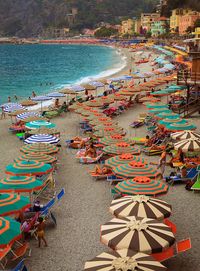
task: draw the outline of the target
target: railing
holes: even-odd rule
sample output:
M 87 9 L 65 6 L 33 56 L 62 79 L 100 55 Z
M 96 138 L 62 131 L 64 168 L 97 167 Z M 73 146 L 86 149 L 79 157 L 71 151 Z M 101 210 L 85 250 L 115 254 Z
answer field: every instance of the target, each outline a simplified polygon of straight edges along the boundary
M 195 112 L 199 110 L 200 110 L 200 97 L 198 97 L 184 105 L 173 109 L 172 107 L 172 109 L 175 113 L 182 114 L 183 114 L 184 117 L 191 113 Z
M 177 74 L 177 84 L 181 84 L 185 83 L 186 86 L 188 83 L 199 84 L 200 80 L 200 72 L 193 72 L 187 69 L 183 70 L 179 70 Z

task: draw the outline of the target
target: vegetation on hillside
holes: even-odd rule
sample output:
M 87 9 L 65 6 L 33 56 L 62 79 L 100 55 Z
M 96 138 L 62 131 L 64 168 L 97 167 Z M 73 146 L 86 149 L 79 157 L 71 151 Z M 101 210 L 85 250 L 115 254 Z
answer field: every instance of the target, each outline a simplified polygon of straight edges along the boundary
M 182 1 L 178 0 L 168 0 L 167 2 L 167 6 L 164 7 L 162 11 L 162 15 L 169 17 L 171 14 L 171 10 L 175 9 L 176 8 L 190 8 L 194 10 L 200 11 L 200 0 L 180 0 Z

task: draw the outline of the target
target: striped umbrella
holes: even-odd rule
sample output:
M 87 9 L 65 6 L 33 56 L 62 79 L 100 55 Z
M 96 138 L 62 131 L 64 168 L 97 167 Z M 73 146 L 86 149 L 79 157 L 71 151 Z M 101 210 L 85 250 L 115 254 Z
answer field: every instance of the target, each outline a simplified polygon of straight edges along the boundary
M 111 135 L 120 134 L 120 135 L 124 135 L 124 133 L 123 129 L 116 126 L 117 127 L 107 127 L 103 129 L 100 129 L 100 130 L 93 133 L 94 135 L 95 136 L 100 138 L 103 137 Z
M 61 139 L 57 137 L 52 135 L 46 134 L 35 134 L 37 135 L 33 135 L 29 137 L 25 140 L 24 141 L 25 144 L 31 144 L 40 143 L 57 144 L 60 140 Z
M 34 121 L 27 123 L 26 122 L 26 126 L 25 124 L 26 128 L 30 129 L 30 130 L 34 129 L 47 128 L 55 128 L 56 125 L 52 123 L 46 121 L 40 120 L 38 121 Z
M 114 93 L 116 94 L 112 94 L 108 96 L 115 101 L 120 101 L 125 100 L 128 98 L 126 96 L 118 93 Z
M 153 109 L 149 109 L 149 113 L 152 114 L 150 113 L 155 114 L 163 112 L 166 113 L 171 113 L 171 110 L 168 109 L 166 105 L 166 108 L 159 108 Z
M 176 140 L 192 139 L 195 139 L 200 140 L 200 134 L 192 131 L 184 131 L 182 132 L 178 132 L 171 134 L 171 137 Z
M 124 137 L 121 135 L 112 135 L 110 136 L 109 136 L 99 139 L 99 142 L 104 145 L 109 145 L 121 142 L 124 142 L 131 145 L 134 145 L 134 141 Z
M 94 107 L 100 107 L 104 105 L 104 102 L 99 100 L 91 100 L 85 103 L 87 106 Z
M 11 193 L 13 194 L 0 194 L 0 216 L 4 216 L 13 214 L 18 213 L 21 211 L 23 211 L 31 206 L 30 201 L 30 200 L 28 197 L 22 196 L 15 194 Z
M 17 119 L 20 120 L 24 120 L 30 117 L 38 116 L 42 116 L 39 114 L 40 113 L 29 111 L 22 113 L 18 115 L 17 114 Z
M 8 104 L 3 104 L 2 107 L 3 107 L 5 112 L 9 113 L 19 110 L 25 109 L 21 104 L 15 103 L 6 103 Z
M 9 217 L 0 217 L 0 248 L 4 248 L 8 246 L 9 245 L 11 246 L 16 240 L 20 239 L 21 235 L 21 224 L 15 220 Z
M 145 104 L 147 108 L 151 108 L 149 109 L 154 108 L 166 108 L 166 104 L 160 103 L 148 103 L 146 104 Z
M 22 121 L 26 123 L 32 122 L 35 121 L 47 121 L 47 118 L 45 118 L 41 116 L 31 116 L 33 117 L 28 117 L 20 121 Z
M 171 131 L 178 131 L 178 130 L 182 131 L 187 130 L 193 130 L 197 128 L 195 125 L 187 123 L 183 124 L 185 123 L 181 124 L 182 123 L 178 124 L 180 123 L 173 123 L 175 124 L 170 124 L 166 125 L 166 128 Z
M 134 217 L 118 218 L 114 218 L 108 222 L 101 226 L 101 242 L 106 245 L 115 250 L 124 249 L 130 249 L 136 252 L 142 252 L 150 254 L 154 253 L 158 253 L 172 246 L 175 242 L 175 238 L 169 226 L 157 220 L 152 219 L 148 218 L 141 218 L 132 216 Z
M 31 100 L 25 100 L 20 102 L 21 105 L 26 107 L 31 106 L 37 105 L 38 103 Z
M 110 167 L 112 168 L 122 164 L 126 164 L 133 161 L 140 162 L 144 164 L 147 164 L 146 160 L 143 158 L 139 156 L 135 156 L 129 153 L 123 153 L 123 154 L 109 158 L 110 159 L 105 160 L 105 165 Z
M 165 193 L 168 191 L 168 186 L 162 182 L 155 180 L 151 180 L 150 178 L 144 177 L 136 177 L 133 179 L 127 180 L 120 183 L 115 186 L 113 191 L 116 193 L 121 193 L 127 195 L 133 195 L 142 194 L 151 196 L 151 195 L 155 196 L 154 195 Z
M 125 153 L 136 154 L 134 155 L 140 154 L 140 150 L 137 148 L 136 148 L 125 142 L 121 142 L 114 144 L 103 148 L 103 152 L 108 154 L 117 155 Z
M 33 160 L 45 163 L 46 164 L 52 164 L 56 162 L 57 162 L 57 158 L 53 156 L 44 154 L 45 153 L 36 153 L 38 152 L 34 153 L 34 152 L 32 153 L 23 155 L 15 159 L 14 160 L 15 163 L 18 163 L 25 160 L 29 161 Z
M 41 129 L 36 129 L 29 131 L 29 134 L 33 135 L 38 134 L 47 134 L 56 135 L 60 135 L 60 133 L 57 129 L 51 128 L 47 129 L 49 128 L 39 128 Z
M 30 176 L 30 175 L 34 176 L 38 175 L 42 175 L 50 173 L 53 169 L 51 165 L 40 162 L 34 160 L 30 161 L 25 160 L 18 163 L 16 163 L 10 164 L 6 166 L 6 174 L 17 176 Z
M 90 116 L 87 117 L 88 120 L 95 120 L 99 118 L 103 118 L 107 116 L 103 113 L 99 112 L 100 113 L 94 113 L 92 114 L 91 112 Z
M 130 96 L 131 97 L 135 95 L 135 93 L 131 91 L 124 90 L 120 90 L 118 93 L 121 95 L 126 96 Z
M 166 118 L 164 119 L 159 121 L 158 123 L 161 125 L 176 124 L 184 124 L 189 123 L 184 119 L 176 118 L 170 119 Z
M 151 178 L 155 178 L 159 176 L 159 174 L 157 170 L 152 167 L 151 167 L 140 162 L 133 161 L 126 164 L 117 165 L 119 166 L 113 168 L 113 172 L 118 176 L 125 178 L 132 178 L 138 176 L 143 176 Z
M 57 92 L 53 92 L 46 95 L 51 98 L 59 98 L 64 97 L 66 96 L 62 93 Z
M 166 118 L 170 119 L 168 118 L 172 119 L 174 118 L 178 118 L 182 117 L 178 114 L 176 114 L 171 111 L 172 112 L 166 113 L 164 112 L 156 114 L 155 117 L 161 118 L 161 119 Z
M 162 200 L 144 195 L 137 195 L 133 196 L 126 196 L 119 199 L 113 200 L 109 209 L 110 212 L 115 216 L 119 218 L 122 218 L 130 216 L 144 217 L 153 219 L 162 220 L 170 216 L 172 210 L 171 205 Z
M 102 123 L 99 125 L 97 125 L 93 126 L 93 130 L 96 131 L 105 130 L 103 129 L 108 128 L 116 130 L 116 131 L 121 130 L 122 132 L 123 128 L 121 128 L 112 122 L 108 122 L 106 123 Z
M 100 98 L 96 99 L 104 104 L 110 104 L 114 102 L 114 98 L 113 100 L 112 97 L 108 96 L 101 96 L 103 97 L 98 97 Z
M 42 103 L 43 101 L 47 101 L 52 99 L 53 98 L 46 96 L 41 96 L 43 95 L 39 96 L 37 96 L 30 99 L 33 101 L 37 101 Z
M 50 144 L 40 143 L 37 143 L 33 144 L 27 145 L 21 148 L 20 151 L 26 154 L 32 153 L 36 152 L 34 153 L 40 153 L 49 155 L 50 154 L 54 154 L 58 152 L 59 150 L 59 148 Z
M 31 192 L 39 190 L 44 186 L 44 183 L 41 181 L 34 178 L 36 177 L 20 176 L 12 176 L 14 177 L 5 178 L 0 180 L 0 191 L 1 193 L 12 192 L 20 193 Z
M 182 140 L 177 143 L 174 144 L 174 149 L 177 150 L 181 149 L 184 152 L 196 152 L 200 151 L 200 139 L 190 139 L 192 138 L 188 139 Z
M 102 123 L 108 123 L 112 122 L 112 119 L 108 117 L 100 117 L 102 118 L 93 119 L 95 120 L 91 120 L 88 122 L 92 125 L 98 125 Z
M 148 255 L 143 253 L 138 253 L 131 251 L 133 250 L 122 249 L 124 250 L 120 250 L 109 252 L 104 252 L 97 256 L 93 259 L 89 261 L 88 260 L 85 264 L 84 270 L 87 271 L 141 271 L 165 271 L 168 269 L 161 264 L 161 263 L 156 261 L 155 259 Z

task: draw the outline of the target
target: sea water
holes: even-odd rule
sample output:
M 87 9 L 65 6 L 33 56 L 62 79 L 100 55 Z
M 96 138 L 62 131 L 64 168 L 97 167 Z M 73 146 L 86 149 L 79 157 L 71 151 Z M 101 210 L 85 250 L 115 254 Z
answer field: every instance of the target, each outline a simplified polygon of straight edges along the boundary
M 70 85 L 83 83 L 92 80 L 97 80 L 98 77 L 108 76 L 122 69 L 125 64 L 125 57 L 120 54 L 119 50 L 116 50 L 110 47 L 101 46 L 79 45 L 53 45 L 55 44 L 47 45 L 38 44 L 36 45 L 0 45 L 0 104 L 7 101 L 9 95 L 14 102 L 14 94 L 20 99 L 31 96 L 33 89 L 37 94 L 44 94 Z

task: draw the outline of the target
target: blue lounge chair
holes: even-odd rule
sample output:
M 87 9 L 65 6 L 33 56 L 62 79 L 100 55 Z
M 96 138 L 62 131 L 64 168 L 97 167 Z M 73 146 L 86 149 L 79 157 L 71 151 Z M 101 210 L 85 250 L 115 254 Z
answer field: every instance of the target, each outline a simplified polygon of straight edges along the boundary
M 114 175 L 110 175 L 112 176 L 107 176 L 107 181 L 110 182 L 111 185 L 115 183 L 117 183 L 123 181 L 123 179 L 118 177 Z
M 197 170 L 196 168 L 192 168 L 187 171 L 187 176 L 184 178 L 182 178 L 178 176 L 171 177 L 166 177 L 165 180 L 167 180 L 167 178 L 170 178 L 169 179 L 168 183 L 172 184 L 176 183 L 185 182 L 192 180 L 197 174 Z
M 21 260 L 15 268 L 10 271 L 28 271 L 27 267 L 25 265 L 24 260 L 25 259 Z
M 65 190 L 63 187 L 59 193 L 58 193 L 56 197 L 58 202 L 60 202 L 60 201 L 63 197 L 65 194 Z

